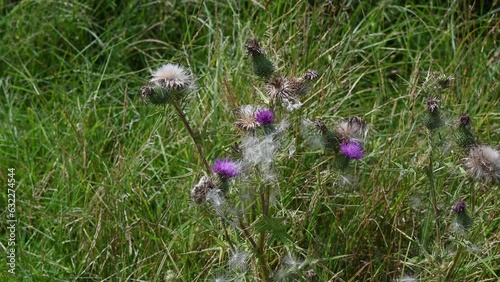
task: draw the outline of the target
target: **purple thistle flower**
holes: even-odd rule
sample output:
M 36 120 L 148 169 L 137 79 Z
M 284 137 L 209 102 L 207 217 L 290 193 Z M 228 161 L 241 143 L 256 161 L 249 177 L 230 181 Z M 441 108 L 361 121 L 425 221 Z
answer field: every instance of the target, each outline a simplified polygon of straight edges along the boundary
M 458 214 L 464 213 L 466 209 L 466 204 L 464 200 L 463 199 L 459 199 L 452 208 L 452 211 Z
M 361 145 L 356 142 L 350 141 L 349 143 L 345 142 L 340 145 L 340 149 L 341 153 L 348 157 L 348 158 L 358 160 L 362 158 L 364 153 L 362 148 Z
M 224 160 L 217 158 L 213 166 L 212 167 L 212 171 L 220 176 L 221 178 L 226 179 L 232 178 L 240 174 L 238 163 L 235 162 L 227 158 Z
M 264 126 L 272 124 L 274 121 L 274 115 L 272 111 L 268 109 L 261 109 L 256 113 L 255 118 L 260 124 Z

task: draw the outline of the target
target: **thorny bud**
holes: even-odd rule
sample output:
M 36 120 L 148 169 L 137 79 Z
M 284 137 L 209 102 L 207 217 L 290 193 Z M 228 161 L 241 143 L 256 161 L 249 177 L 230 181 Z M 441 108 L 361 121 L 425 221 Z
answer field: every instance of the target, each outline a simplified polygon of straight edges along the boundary
M 426 101 L 427 110 L 430 112 L 434 112 L 438 110 L 439 110 L 439 101 L 436 97 L 428 99 Z
M 453 212 L 456 216 L 455 220 L 458 228 L 459 226 L 459 230 L 464 230 L 462 231 L 469 229 L 472 225 L 472 220 L 468 214 L 467 214 L 465 201 L 462 199 L 460 199 L 453 205 L 452 210 Z
M 460 116 L 458 128 L 455 134 L 455 138 L 458 145 L 465 149 L 477 145 L 477 143 L 474 137 L 471 126 L 471 119 L 468 114 L 464 113 Z
M 429 98 L 426 100 L 426 104 L 427 110 L 424 122 L 426 127 L 430 130 L 432 131 L 438 128 L 442 125 L 443 121 L 442 121 L 440 112 L 439 101 L 437 98 Z
M 314 124 L 315 122 L 316 127 L 322 134 L 326 134 L 328 130 L 326 126 L 322 120 L 320 119 L 315 119 Z
M 249 39 L 245 46 L 247 55 L 251 56 L 253 63 L 253 69 L 255 74 L 260 77 L 265 79 L 269 77 L 273 74 L 275 69 L 272 62 L 264 56 L 263 50 L 260 46 L 256 39 Z
M 323 144 L 325 148 L 326 151 L 338 151 L 339 141 L 336 135 L 331 131 L 330 131 L 321 119 L 317 119 L 314 121 L 317 129 L 321 132 Z
M 462 199 L 460 199 L 453 205 L 452 210 L 453 212 L 458 214 L 460 213 L 464 213 L 466 210 L 466 204 L 464 200 Z
M 259 55 L 263 55 L 263 53 L 264 53 L 259 44 L 257 40 L 253 39 L 248 39 L 245 45 L 246 49 L 246 54 L 252 56 Z

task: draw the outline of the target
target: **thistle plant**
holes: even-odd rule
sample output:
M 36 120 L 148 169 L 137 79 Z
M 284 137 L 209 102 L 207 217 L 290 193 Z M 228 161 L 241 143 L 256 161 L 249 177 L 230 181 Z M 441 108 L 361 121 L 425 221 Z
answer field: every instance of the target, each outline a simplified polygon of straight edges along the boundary
M 196 90 L 192 74 L 184 68 L 176 64 L 167 64 L 156 70 L 146 86 L 141 87 L 141 95 L 148 103 L 156 105 L 173 106 L 194 142 L 205 167 L 205 172 L 189 192 L 195 205 L 205 205 L 214 209 L 215 215 L 221 219 L 224 238 L 230 248 L 229 269 L 238 272 L 250 271 L 262 281 L 268 281 L 272 278 L 286 280 L 299 273 L 308 277 L 314 277 L 314 269 L 311 269 L 307 260 L 300 263 L 290 263 L 293 256 L 290 251 L 296 248 L 289 233 L 290 218 L 280 213 L 283 205 L 280 196 L 281 175 L 277 167 L 294 153 L 292 142 L 298 142 L 290 137 L 298 134 L 290 124 L 289 120 L 291 113 L 303 106 L 303 98 L 308 94 L 313 81 L 318 78 L 318 72 L 308 69 L 299 77 L 278 74 L 274 65 L 265 55 L 264 51 L 254 38 L 246 43 L 246 52 L 251 58 L 255 75 L 264 80 L 263 88 L 269 99 L 240 106 L 232 111 L 233 126 L 237 131 L 237 153 L 231 158 L 218 156 L 210 166 L 203 153 L 203 149 L 182 108 L 190 93 Z M 323 139 L 324 151 L 333 153 L 339 168 L 345 169 L 350 162 L 362 159 L 365 153 L 364 146 L 368 130 L 367 123 L 357 116 L 340 121 L 329 129 L 322 121 L 317 120 L 316 124 Z M 275 253 L 269 250 L 278 246 L 284 257 L 277 259 Z M 282 269 L 273 274 L 273 268 L 278 268 L 281 264 Z M 301 120 L 302 111 L 298 111 L 297 121 Z
M 427 129 L 427 137 L 429 148 L 429 152 L 428 163 L 424 170 L 428 180 L 429 186 L 428 190 L 429 196 L 429 205 L 424 226 L 423 239 L 425 243 L 429 232 L 431 222 L 435 222 L 436 242 L 438 245 L 441 235 L 440 213 L 438 205 L 435 169 L 435 160 L 440 158 L 439 150 L 439 146 L 444 123 L 441 111 L 440 100 L 437 98 L 443 96 L 450 85 L 451 77 L 435 71 L 429 71 L 425 81 L 422 86 L 422 90 L 425 95 L 425 110 L 423 120 L 423 124 Z
M 480 144 L 474 135 L 471 125 L 471 119 L 468 114 L 462 114 L 459 119 L 455 135 L 455 139 L 458 145 L 467 152 L 464 161 L 465 168 L 472 178 L 478 181 L 481 181 L 485 184 L 493 183 L 500 180 L 500 152 L 491 146 L 484 144 Z
M 169 105 L 173 106 L 179 117 L 188 131 L 191 137 L 194 142 L 199 155 L 204 165 L 207 172 L 210 173 L 210 167 L 204 153 L 198 138 L 191 126 L 182 108 L 185 101 L 196 89 L 193 76 L 190 71 L 180 65 L 172 63 L 169 63 L 162 66 L 152 73 L 152 75 L 147 85 L 141 87 L 140 92 L 145 102 L 155 105 L 161 105 L 165 106 Z

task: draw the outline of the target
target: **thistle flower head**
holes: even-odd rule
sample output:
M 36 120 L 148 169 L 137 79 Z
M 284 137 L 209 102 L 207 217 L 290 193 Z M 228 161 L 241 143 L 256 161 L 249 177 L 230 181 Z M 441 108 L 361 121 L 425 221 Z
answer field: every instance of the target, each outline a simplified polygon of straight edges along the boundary
M 315 80 L 319 75 L 317 71 L 310 69 L 306 71 L 303 76 L 303 79 L 309 81 Z
M 363 144 L 366 138 L 368 131 L 368 127 L 365 121 L 359 117 L 355 116 L 343 121 L 339 123 L 335 129 L 335 134 L 336 132 L 338 138 L 345 143 L 349 143 L 349 142 L 353 141 L 359 144 Z
M 344 155 L 350 159 L 358 160 L 362 158 L 364 153 L 362 148 L 361 145 L 356 142 L 350 141 L 352 142 L 345 143 L 345 142 L 340 145 L 340 152 Z
M 426 106 L 427 110 L 426 115 L 424 121 L 425 126 L 430 130 L 432 131 L 440 127 L 443 123 L 439 109 L 440 109 L 439 105 L 439 101 L 438 99 L 434 97 L 435 98 L 428 98 L 426 101 Z
M 491 147 L 486 145 L 478 145 L 470 148 L 468 157 L 465 160 L 465 165 L 468 170 L 469 174 L 475 178 L 480 180 L 484 180 L 487 182 L 492 182 L 500 179 L 500 152 Z
M 264 53 L 256 39 L 248 39 L 245 45 L 246 50 L 246 54 L 252 56 L 258 55 L 262 55 Z
M 143 98 L 154 104 L 167 104 L 181 99 L 186 97 L 188 93 L 196 89 L 192 75 L 187 69 L 177 64 L 168 63 L 162 66 L 153 73 L 148 85 L 142 87 L 140 91 Z
M 268 109 L 263 108 L 256 111 L 255 118 L 260 125 L 267 126 L 267 125 L 271 125 L 274 121 L 274 115 L 272 111 Z
M 193 78 L 191 74 L 188 70 L 181 66 L 177 64 L 168 63 L 162 66 L 155 71 L 152 75 L 150 82 L 164 88 L 171 90 L 183 90 L 190 89 L 194 88 L 194 82 Z
M 240 173 L 240 165 L 236 162 L 233 161 L 228 158 L 227 158 L 223 160 L 221 159 L 217 159 L 212 167 L 212 171 L 223 179 L 229 179 L 238 176 Z
M 434 98 L 430 98 L 426 100 L 426 106 L 428 111 L 431 112 L 435 112 L 435 111 L 439 110 L 439 101 L 435 96 Z
M 466 210 L 466 204 L 464 200 L 462 199 L 460 199 L 453 205 L 452 210 L 453 212 L 459 214 L 464 213 Z
M 459 126 L 461 127 L 470 128 L 471 126 L 471 120 L 470 116 L 466 113 L 462 113 L 460 116 L 459 121 Z
M 256 130 L 260 125 L 256 118 L 256 113 L 258 109 L 258 108 L 252 105 L 245 105 L 233 110 L 233 115 L 236 117 L 236 121 L 234 122 L 234 126 L 243 131 L 248 132 L 252 132 Z
M 211 190 L 216 190 L 217 188 L 216 184 L 214 182 L 211 178 L 207 176 L 203 176 L 199 181 L 198 184 L 195 185 L 191 191 L 191 196 L 193 200 L 196 204 L 200 204 L 206 201 L 207 195 Z
M 288 111 L 292 111 L 301 107 L 301 103 L 298 97 L 301 95 L 304 88 L 304 84 L 302 79 L 291 78 L 281 77 L 276 77 L 268 82 L 265 86 L 265 89 L 273 104 L 276 104 L 276 101 L 280 101 L 283 107 L 285 107 Z
M 473 146 L 477 145 L 471 126 L 471 119 L 468 114 L 463 113 L 460 117 L 457 131 L 455 133 L 455 137 L 458 144 L 459 145 L 463 148 L 469 148 Z

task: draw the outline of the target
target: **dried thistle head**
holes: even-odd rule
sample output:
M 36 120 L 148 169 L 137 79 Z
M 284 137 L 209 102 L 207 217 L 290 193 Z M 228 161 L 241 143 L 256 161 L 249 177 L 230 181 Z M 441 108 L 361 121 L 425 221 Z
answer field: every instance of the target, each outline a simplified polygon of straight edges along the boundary
M 335 132 L 339 140 L 346 143 L 353 141 L 359 144 L 363 144 L 366 138 L 368 131 L 368 127 L 365 121 L 358 117 L 357 115 L 346 120 L 340 122 L 335 129 Z
M 234 126 L 239 129 L 245 132 L 252 132 L 256 130 L 260 125 L 255 116 L 257 111 L 256 107 L 252 105 L 244 105 L 232 111 L 234 116 L 235 116 L 236 120 L 234 123 Z
M 317 71 L 310 69 L 306 71 L 303 76 L 303 79 L 309 81 L 315 80 L 319 75 Z
M 288 78 L 280 76 L 275 78 L 271 80 L 265 85 L 265 89 L 272 102 L 273 106 L 278 100 L 288 111 L 292 111 L 301 107 L 302 103 L 300 102 L 299 97 L 302 91 L 304 85 L 302 79 Z
M 465 165 L 470 175 L 475 178 L 479 180 L 483 180 L 486 182 L 492 182 L 500 180 L 500 152 L 487 145 L 478 145 L 470 148 L 468 157 L 465 158 Z
M 264 53 L 257 40 L 255 39 L 248 39 L 245 45 L 246 50 L 246 54 L 252 56 L 259 55 L 263 55 L 263 53 Z
M 209 191 L 216 189 L 218 189 L 216 184 L 215 183 L 211 178 L 207 176 L 203 176 L 199 181 L 193 188 L 191 191 L 191 197 L 196 204 L 200 204 L 206 201 L 206 197 Z

